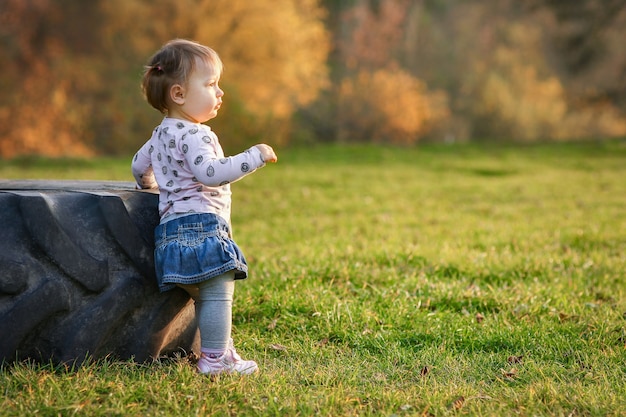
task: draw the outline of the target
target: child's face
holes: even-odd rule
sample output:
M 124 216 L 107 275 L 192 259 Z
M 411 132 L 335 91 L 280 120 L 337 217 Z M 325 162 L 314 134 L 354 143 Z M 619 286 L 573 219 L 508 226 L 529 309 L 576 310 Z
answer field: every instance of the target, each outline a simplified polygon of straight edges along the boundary
M 179 108 L 180 117 L 198 123 L 205 122 L 217 116 L 217 113 L 221 105 L 224 92 L 220 89 L 218 84 L 220 76 L 213 68 L 201 59 L 196 59 L 196 65 L 187 82 L 183 92 L 183 101 Z

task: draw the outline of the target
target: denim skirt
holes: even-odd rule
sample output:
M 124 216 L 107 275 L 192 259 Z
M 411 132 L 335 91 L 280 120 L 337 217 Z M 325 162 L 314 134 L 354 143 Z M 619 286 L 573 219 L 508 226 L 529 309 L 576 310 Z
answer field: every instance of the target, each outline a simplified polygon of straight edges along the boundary
M 222 274 L 231 270 L 235 270 L 235 279 L 243 279 L 247 278 L 248 267 L 244 256 L 240 249 L 230 237 L 229 226 L 221 216 L 209 213 L 199 213 L 180 217 L 158 225 L 155 230 L 155 262 L 157 281 L 161 292 L 173 289 L 178 284 L 196 284 Z

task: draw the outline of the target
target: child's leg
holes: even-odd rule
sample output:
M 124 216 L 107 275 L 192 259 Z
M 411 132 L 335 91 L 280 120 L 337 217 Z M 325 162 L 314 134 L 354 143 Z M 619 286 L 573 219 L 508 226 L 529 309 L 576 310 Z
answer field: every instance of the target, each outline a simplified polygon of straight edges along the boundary
M 259 368 L 255 362 L 243 360 L 236 352 L 231 338 L 232 322 L 232 307 L 235 282 L 234 277 L 234 270 L 213 278 L 199 284 L 198 296 L 195 300 L 196 312 L 201 340 L 201 357 L 198 363 L 198 370 L 202 373 L 217 374 L 225 372 L 230 373 L 235 372 L 243 374 L 254 373 Z
M 200 331 L 201 343 L 202 348 L 213 353 L 222 353 L 228 349 L 231 335 L 232 325 L 232 308 L 234 289 L 235 285 L 234 278 L 234 271 L 230 271 L 222 275 L 210 279 L 199 284 L 199 290 L 195 303 L 196 315 Z

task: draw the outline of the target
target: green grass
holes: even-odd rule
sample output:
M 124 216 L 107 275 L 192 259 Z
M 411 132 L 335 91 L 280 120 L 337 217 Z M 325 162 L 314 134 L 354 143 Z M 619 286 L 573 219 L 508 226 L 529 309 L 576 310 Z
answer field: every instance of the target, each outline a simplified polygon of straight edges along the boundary
M 326 146 L 282 151 L 277 166 L 270 166 L 234 185 L 234 233 L 251 266 L 251 278 L 238 284 L 234 309 L 234 339 L 242 356 L 256 359 L 263 371 L 252 377 L 226 376 L 214 381 L 197 375 L 185 360 L 145 364 L 99 360 L 76 370 L 26 363 L 2 367 L 0 415 L 179 415 L 347 416 L 362 415 L 501 415 L 626 416 L 626 141 L 609 141 L 595 144 L 487 145 L 428 145 L 409 149 L 363 146 Z M 130 180 L 127 160 L 104 159 L 95 161 L 24 160 L 0 164 L 1 178 L 53 178 Z
M 23 157 L 7 161 L 0 160 L 0 179 L 49 179 L 72 180 L 98 180 L 121 181 L 133 181 L 130 171 L 131 157 L 123 158 L 106 157 L 90 159 L 77 159 L 67 158 L 49 159 L 38 157 Z

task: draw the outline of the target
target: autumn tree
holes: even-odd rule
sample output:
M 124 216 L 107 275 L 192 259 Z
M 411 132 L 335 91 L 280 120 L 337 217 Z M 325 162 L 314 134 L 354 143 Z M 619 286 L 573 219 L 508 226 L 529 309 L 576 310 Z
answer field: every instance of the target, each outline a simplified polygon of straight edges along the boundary
M 86 68 L 92 45 L 98 43 L 81 17 L 95 16 L 92 3 L 85 3 L 79 12 L 76 2 L 44 0 L 6 0 L 0 3 L 0 60 L 3 64 L 0 79 L 2 90 L 0 97 L 0 157 L 10 157 L 18 154 L 77 155 L 88 155 L 92 153 L 89 147 L 93 137 L 88 128 L 92 108 L 89 103 L 77 102 L 83 95 L 76 90 L 84 89 L 92 91 L 90 83 L 95 81 Z
M 102 4 L 108 21 L 106 39 L 114 39 L 108 47 L 112 51 L 125 47 L 127 40 L 125 35 L 131 34 L 132 49 L 140 52 L 141 57 L 147 57 L 148 50 L 154 50 L 163 42 L 174 37 L 190 38 L 206 44 L 217 50 L 225 64 L 225 70 L 221 82 L 226 94 L 220 117 L 210 123 L 225 139 L 225 146 L 239 147 L 244 143 L 257 140 L 261 137 L 273 144 L 287 143 L 289 139 L 291 117 L 295 110 L 313 100 L 328 81 L 326 62 L 329 46 L 329 38 L 322 21 L 324 13 L 317 0 L 268 0 L 251 2 L 246 0 L 160 0 L 148 2 L 137 0 L 111 0 Z M 138 27 L 136 16 L 141 16 L 144 23 Z
M 145 140 L 160 116 L 141 100 L 139 85 L 142 68 L 148 57 L 166 41 L 176 37 L 193 39 L 217 49 L 226 65 L 221 84 L 226 92 L 225 102 L 219 117 L 213 124 L 227 146 L 241 146 L 261 138 L 276 145 L 288 141 L 290 118 L 296 109 L 313 100 L 327 81 L 326 60 L 330 40 L 322 22 L 323 10 L 316 0 L 262 0 L 251 2 L 244 0 L 104 0 L 89 2 L 74 0 L 8 0 L 0 4 L 0 39 L 8 46 L 0 52 L 2 60 L 14 63 L 1 75 L 9 93 L 0 101 L 0 125 L 5 127 L 0 140 L 0 152 L 4 157 L 24 153 L 42 153 L 52 155 L 82 154 L 89 151 L 88 145 L 108 153 L 129 153 Z
M 592 0 L 571 0 L 566 2 L 557 0 L 532 0 L 527 8 L 534 15 L 543 14 L 546 30 L 546 41 L 549 43 L 552 67 L 562 80 L 567 91 L 577 101 L 577 105 L 605 107 L 609 105 L 620 108 L 622 112 L 626 112 L 626 49 L 623 44 L 626 37 L 626 0 L 607 0 L 600 2 Z
M 626 135 L 626 50 L 622 45 L 626 35 L 626 0 L 530 0 L 523 2 L 512 0 L 219 0 L 5 0 L 0 2 L 0 86 L 0 157 L 9 157 L 20 154 L 87 155 L 96 152 L 129 154 L 144 141 L 162 116 L 148 106 L 140 95 L 139 83 L 143 66 L 150 55 L 166 41 L 174 37 L 191 38 L 216 48 L 226 65 L 221 83 L 227 94 L 219 117 L 210 122 L 232 151 L 260 139 L 277 145 L 296 140 L 367 140 L 407 144 L 422 140 L 470 140 L 484 138 L 508 140 L 562 139 Z
M 457 8 L 456 13 L 461 13 L 467 24 L 474 27 L 478 36 L 474 40 L 472 53 L 463 57 L 468 74 L 461 86 L 457 110 L 466 115 L 472 125 L 471 136 L 479 138 L 504 138 L 527 141 L 532 140 L 617 136 L 626 134 L 626 123 L 619 109 L 609 102 L 583 103 L 574 96 L 573 90 L 567 87 L 567 80 L 555 68 L 554 53 L 548 40 L 550 31 L 555 27 L 549 15 L 538 13 L 530 13 L 526 10 L 515 10 L 513 1 L 506 1 L 499 4 L 500 9 L 488 9 L 475 4 L 467 4 Z
M 307 116 L 333 124 L 333 130 L 320 133 L 331 135 L 341 141 L 369 141 L 402 144 L 413 144 L 432 131 L 435 126 L 447 118 L 448 114 L 446 93 L 442 91 L 433 91 L 421 80 L 402 67 L 400 56 L 403 38 L 406 30 L 407 16 L 413 2 L 405 0 L 382 0 L 375 2 L 360 0 L 340 12 L 339 19 L 335 21 L 335 50 L 333 57 L 335 67 L 333 91 L 323 97 L 332 97 L 311 110 Z
M 624 49 L 620 46 L 625 36 L 626 11 L 623 0 L 610 0 L 605 3 L 589 0 L 532 0 L 528 2 L 509 0 L 494 1 L 460 0 L 424 0 L 412 3 L 407 19 L 402 62 L 407 70 L 427 82 L 430 87 L 447 91 L 451 114 L 443 133 L 455 139 L 539 140 L 618 136 L 626 134 L 624 108 L 620 103 L 620 87 L 623 83 Z M 587 56 L 592 48 L 595 53 L 584 69 L 575 64 L 582 56 Z M 567 54 L 564 45 L 574 48 Z M 609 9 L 611 18 L 606 17 Z
M 340 84 L 338 91 L 340 114 L 338 137 L 343 141 L 366 141 L 406 145 L 413 144 L 430 131 L 434 125 L 449 116 L 445 94 L 429 92 L 425 84 L 402 69 L 392 67 L 376 70 L 359 70 L 354 77 L 345 77 Z

